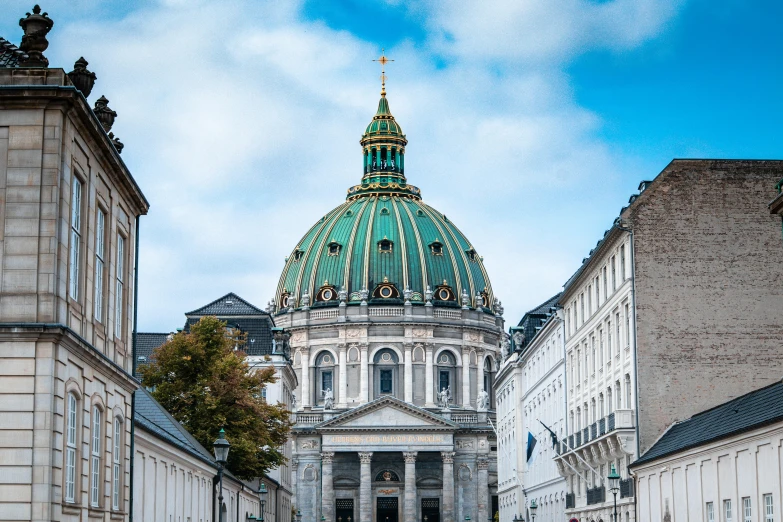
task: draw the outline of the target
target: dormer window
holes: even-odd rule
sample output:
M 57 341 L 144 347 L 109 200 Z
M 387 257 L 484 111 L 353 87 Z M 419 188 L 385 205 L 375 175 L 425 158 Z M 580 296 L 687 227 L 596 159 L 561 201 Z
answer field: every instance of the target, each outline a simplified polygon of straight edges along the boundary
M 442 256 L 443 254 L 443 244 L 436 239 L 436 240 L 429 245 L 432 254 L 438 256 Z
M 476 251 L 471 247 L 470 249 L 466 251 L 468 258 L 471 262 L 476 262 L 480 259 Z
M 279 305 L 280 309 L 283 309 L 288 308 L 291 303 L 292 299 L 290 297 L 290 293 L 286 290 L 284 288 L 284 292 L 281 296 Z
M 373 293 L 373 297 L 376 298 L 388 299 L 393 298 L 400 298 L 400 293 L 395 286 L 391 283 L 389 283 L 387 278 L 384 278 L 384 282 L 378 285 Z
M 380 253 L 392 253 L 393 249 L 393 242 L 384 237 L 384 239 L 378 242 L 378 248 Z
M 442 301 L 456 301 L 455 295 L 451 287 L 447 283 L 444 279 L 443 284 L 436 287 L 434 294 L 435 300 Z
M 389 215 L 389 211 L 387 207 L 386 209 L 385 207 L 381 209 L 380 212 L 381 215 Z
M 328 255 L 331 256 L 338 256 L 340 252 L 341 248 L 340 244 L 333 240 L 327 245 L 328 251 Z
M 324 281 L 323 287 L 321 287 L 316 295 L 316 301 L 319 302 L 332 301 L 338 299 L 338 293 L 337 289 L 334 285 L 330 285 L 328 281 Z
M 300 261 L 304 253 L 302 250 L 298 249 L 297 248 L 294 252 L 293 257 L 294 261 L 296 262 Z

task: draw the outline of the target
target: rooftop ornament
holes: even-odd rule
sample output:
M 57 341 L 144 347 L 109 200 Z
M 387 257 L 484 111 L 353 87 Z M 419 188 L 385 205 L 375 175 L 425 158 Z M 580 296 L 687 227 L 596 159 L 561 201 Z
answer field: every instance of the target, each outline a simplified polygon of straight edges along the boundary
M 88 62 L 81 56 L 75 63 L 74 70 L 68 73 L 68 76 L 75 87 L 82 92 L 85 98 L 89 96 L 93 88 L 95 82 L 97 78 L 96 74 L 87 69 Z
M 27 57 L 20 60 L 19 65 L 22 67 L 35 67 L 46 68 L 49 64 L 48 59 L 42 54 L 48 47 L 49 43 L 46 36 L 51 29 L 54 23 L 48 16 L 47 12 L 41 13 L 41 7 L 36 4 L 33 8 L 33 13 L 27 13 L 25 18 L 20 19 L 19 24 L 22 28 L 24 32 L 20 45 L 20 49 L 26 53 Z
M 95 103 L 93 111 L 99 120 L 103 128 L 107 133 L 110 131 L 117 116 L 117 113 L 108 107 L 109 100 L 104 97 L 106 96 L 101 96 Z
M 122 151 L 124 147 L 124 145 L 120 140 L 120 139 L 110 132 L 108 136 L 118 153 L 121 154 Z

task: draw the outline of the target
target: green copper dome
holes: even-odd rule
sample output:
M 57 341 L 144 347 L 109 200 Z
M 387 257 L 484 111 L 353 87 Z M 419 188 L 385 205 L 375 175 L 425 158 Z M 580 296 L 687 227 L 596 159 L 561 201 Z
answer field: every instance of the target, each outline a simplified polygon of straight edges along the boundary
M 491 285 L 482 260 L 468 240 L 447 217 L 423 202 L 418 188 L 408 184 L 404 174 L 404 154 L 407 141 L 391 113 L 384 93 L 377 112 L 362 138 L 364 176 L 360 185 L 349 188 L 347 200 L 327 214 L 313 226 L 297 244 L 286 263 L 278 285 L 275 301 L 276 310 L 305 307 L 337 306 L 342 300 L 349 305 L 365 301 L 371 304 L 401 304 L 405 301 L 422 305 L 428 300 L 438 306 L 483 306 L 488 312 L 494 301 Z

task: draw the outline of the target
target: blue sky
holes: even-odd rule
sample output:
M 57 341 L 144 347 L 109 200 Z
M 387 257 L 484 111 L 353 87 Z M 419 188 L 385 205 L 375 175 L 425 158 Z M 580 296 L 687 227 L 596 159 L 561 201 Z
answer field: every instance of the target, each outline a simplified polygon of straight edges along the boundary
M 359 137 L 375 110 L 379 90 L 376 58 L 383 46 L 396 61 L 387 68 L 390 106 L 409 139 L 405 168 L 409 181 L 422 189 L 424 199 L 455 222 L 484 257 L 495 292 L 504 303 L 508 323 L 557 292 L 609 226 L 641 180 L 653 178 L 675 157 L 781 158 L 783 103 L 783 37 L 779 27 L 783 9 L 779 2 L 680 0 L 526 0 L 469 2 L 335 1 L 278 2 L 179 0 L 133 2 L 61 1 L 41 4 L 55 21 L 47 54 L 53 66 L 70 67 L 83 54 L 99 78 L 90 100 L 105 94 L 119 115 L 113 130 L 127 146 L 122 154 L 153 206 L 142 222 L 139 317 L 141 331 L 170 331 L 184 324 L 184 314 L 232 290 L 262 308 L 273 294 L 284 260 L 310 225 L 343 200 L 346 188 L 361 178 Z M 0 35 L 18 44 L 21 34 L 17 19 L 33 6 L 27 2 L 5 1 Z

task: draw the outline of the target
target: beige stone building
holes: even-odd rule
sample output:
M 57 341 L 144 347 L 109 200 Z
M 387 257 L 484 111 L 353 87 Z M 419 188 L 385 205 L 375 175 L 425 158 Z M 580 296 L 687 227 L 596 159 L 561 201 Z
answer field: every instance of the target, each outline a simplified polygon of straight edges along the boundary
M 86 99 L 91 74 L 80 63 L 70 77 L 62 68 L 50 68 L 40 49 L 46 50 L 46 33 L 52 24 L 47 15 L 36 9 L 20 22 L 26 32 L 24 50 L 0 39 L 0 511 L 4 520 L 98 520 L 127 519 L 131 506 L 130 471 L 132 422 L 131 401 L 137 385 L 130 375 L 132 333 L 134 325 L 135 271 L 138 218 L 147 212 L 148 203 L 119 155 L 122 145 L 107 133 L 115 113 L 100 104 L 93 111 Z M 84 93 L 73 86 L 79 82 Z

